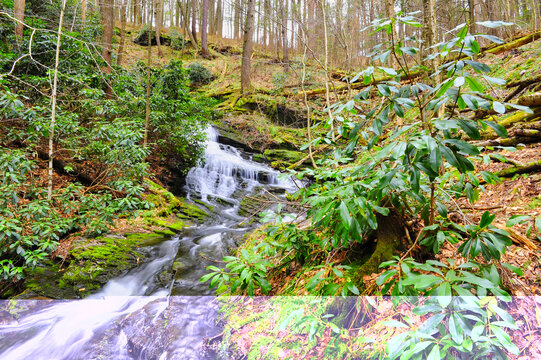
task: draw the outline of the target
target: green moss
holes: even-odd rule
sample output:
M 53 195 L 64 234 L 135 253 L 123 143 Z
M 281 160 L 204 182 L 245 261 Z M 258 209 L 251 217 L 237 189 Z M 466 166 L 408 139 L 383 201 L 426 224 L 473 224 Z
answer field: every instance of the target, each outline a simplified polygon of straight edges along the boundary
M 296 163 L 306 157 L 304 153 L 296 151 L 280 149 L 269 149 L 264 152 L 265 157 L 273 159 L 272 166 L 276 168 L 280 168 L 284 167 L 286 168 Z
M 541 208 L 541 195 L 536 196 L 538 197 L 533 198 L 527 206 L 527 208 L 532 209 L 536 209 Z
M 161 234 L 151 233 L 153 234 L 129 234 L 125 237 L 101 237 L 93 239 L 83 239 L 74 243 L 74 247 L 71 252 L 73 259 L 69 266 L 58 281 L 58 286 L 64 288 L 70 288 L 79 292 L 81 296 L 87 295 L 91 291 L 99 288 L 105 284 L 109 279 L 120 275 L 138 265 L 144 256 L 138 249 L 138 247 L 152 245 L 165 239 Z
M 127 240 L 130 245 L 137 247 L 152 246 L 164 241 L 169 234 L 166 235 L 162 234 L 166 231 L 157 231 L 153 233 L 129 233 L 125 234 Z
M 146 199 L 151 202 L 156 206 L 155 215 L 157 217 L 168 217 L 172 215 L 175 215 L 183 219 L 201 221 L 205 220 L 208 216 L 206 212 L 194 205 L 189 203 L 186 199 L 177 197 L 173 194 L 154 182 L 147 180 L 147 185 L 152 194 L 146 195 Z M 146 217 L 151 217 L 148 213 Z
M 155 233 L 158 234 L 169 237 L 171 237 L 175 235 L 175 232 L 174 232 L 170 230 L 156 230 Z
M 184 229 L 187 225 L 185 221 L 181 220 L 173 219 L 175 220 L 169 219 L 153 218 L 148 220 L 151 224 L 159 226 L 165 228 L 167 228 L 170 232 L 177 233 Z

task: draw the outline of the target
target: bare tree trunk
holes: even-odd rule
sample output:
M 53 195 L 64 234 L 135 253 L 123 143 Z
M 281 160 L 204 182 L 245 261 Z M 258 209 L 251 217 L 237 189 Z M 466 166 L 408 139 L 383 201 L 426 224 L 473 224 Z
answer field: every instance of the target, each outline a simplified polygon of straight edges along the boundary
M 161 30 L 163 25 L 163 21 L 164 15 L 163 17 L 164 7 L 164 0 L 155 0 L 156 11 L 156 39 L 158 51 L 158 55 L 159 57 L 163 57 L 163 53 L 161 47 Z
M 437 34 L 436 36 L 437 27 L 435 11 L 435 0 L 423 0 L 423 13 L 424 17 L 423 36 L 423 40 L 425 44 L 425 49 L 431 48 L 436 42 Z M 430 61 L 430 66 L 432 69 L 434 72 L 437 65 L 434 61 Z
M 49 154 L 48 177 L 48 187 L 47 198 L 50 202 L 52 198 L 53 182 L 53 168 L 54 146 L 54 135 L 56 116 L 57 91 L 58 77 L 58 71 L 60 52 L 61 41 L 63 22 L 64 15 L 66 3 L 66 0 L 63 0 L 61 10 L 58 30 L 56 50 L 55 59 L 55 66 L 53 80 L 52 93 L 51 118 L 49 136 L 49 149 L 48 156 Z
M 288 5 L 288 4 L 287 0 L 286 0 L 282 2 L 280 10 L 281 14 L 281 20 L 280 18 L 281 28 L 283 49 L 283 61 L 285 69 L 289 68 L 288 67 L 289 62 L 288 41 L 288 35 L 286 10 L 285 9 Z
M 224 0 L 217 0 L 216 15 L 216 21 L 215 19 L 216 25 L 216 35 L 221 38 L 223 35 L 223 10 L 222 1 Z
M 194 47 L 197 48 L 197 0 L 192 0 L 192 12 L 191 25 L 191 29 L 192 37 L 194 41 Z
M 16 19 L 18 20 L 15 25 L 15 34 L 18 40 L 22 40 L 23 36 L 24 25 L 25 5 L 25 0 L 15 0 L 14 3 L 14 14 Z
M 86 19 L 86 10 L 87 12 L 86 0 L 82 0 L 81 5 L 81 21 L 82 23 L 81 28 L 83 28 L 85 27 Z
M 114 19 L 114 0 L 102 0 L 100 4 L 101 5 L 102 21 L 104 25 L 103 40 L 102 56 L 107 64 L 104 70 L 104 74 L 111 74 L 112 70 L 111 68 L 112 48 L 113 27 Z M 107 78 L 106 83 L 106 97 L 111 100 L 112 97 L 112 89 Z
M 169 3 L 169 16 L 170 22 L 169 27 L 173 27 L 174 25 L 174 13 L 175 5 L 174 7 L 175 0 L 170 0 Z
M 202 18 L 201 25 L 200 34 L 201 32 L 202 52 L 202 56 L 205 58 L 209 58 L 210 56 L 208 49 L 207 34 L 209 6 L 209 0 L 203 0 Z
M 476 32 L 476 26 L 475 21 L 476 23 L 475 10 L 475 0 L 468 0 L 469 13 L 470 31 L 472 34 Z
M 313 52 L 314 50 L 315 40 L 314 36 L 315 32 L 311 30 L 315 28 L 315 20 L 314 16 L 315 8 L 315 0 L 307 0 L 308 2 L 308 14 L 307 18 L 308 20 L 307 29 L 311 29 L 307 32 L 308 46 Z
M 147 68 L 147 75 L 146 104 L 146 108 L 145 125 L 144 134 L 143 147 L 146 149 L 148 145 L 148 137 L 150 114 L 150 98 L 151 76 L 152 54 L 151 38 L 152 28 L 152 23 L 150 23 L 148 35 L 147 63 L 148 67 Z
M 120 0 L 121 2 L 120 12 L 121 22 L 121 34 L 118 51 L 117 61 L 117 65 L 121 66 L 123 58 L 124 52 L 125 34 L 127 13 L 126 15 L 127 8 L 127 4 L 128 0 Z
M 234 34 L 233 38 L 236 39 L 240 38 L 240 31 L 241 13 L 240 0 L 235 0 L 234 7 Z
M 326 95 L 326 103 L 328 111 L 329 118 L 331 123 L 331 132 L 332 140 L 335 141 L 334 126 L 334 121 L 331 109 L 330 108 L 330 93 L 329 84 L 330 76 L 328 68 L 328 38 L 327 27 L 326 4 L 326 0 L 321 0 L 321 8 L 323 16 L 324 38 L 324 69 L 326 77 L 325 79 Z
M 250 77 L 251 75 L 251 59 L 253 44 L 253 38 L 254 16 L 255 0 L 247 0 L 247 9 L 246 22 L 244 28 L 243 50 L 241 70 L 241 93 L 244 94 L 248 91 L 251 85 Z
M 395 16 L 395 0 L 386 0 L 386 4 L 385 9 L 387 18 L 394 18 Z M 396 40 L 396 29 L 393 24 L 390 35 L 389 33 L 388 36 L 388 41 L 390 41 L 393 47 Z M 394 57 L 390 56 L 391 67 L 395 67 L 396 63 Z M 424 0 L 422 1 L 426 1 L 428 0 Z

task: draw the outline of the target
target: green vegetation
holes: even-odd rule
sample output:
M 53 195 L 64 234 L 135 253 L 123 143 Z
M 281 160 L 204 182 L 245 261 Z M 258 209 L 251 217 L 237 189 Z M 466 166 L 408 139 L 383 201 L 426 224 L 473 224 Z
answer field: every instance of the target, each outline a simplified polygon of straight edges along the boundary
M 214 78 L 211 72 L 205 67 L 199 63 L 192 63 L 187 67 L 189 80 L 190 80 L 191 84 L 197 86 L 209 84 Z
M 376 281 L 376 294 L 399 296 L 408 303 L 407 296 L 427 296 L 425 303 L 415 308 L 413 313 L 424 316 L 424 324 L 403 323 L 391 325 L 410 329 L 387 340 L 384 358 L 410 357 L 429 358 L 494 355 L 503 358 L 506 351 L 518 355 L 518 350 L 505 332 L 505 328 L 516 328 L 513 319 L 498 303 L 510 299 L 496 266 L 511 241 L 509 232 L 492 225 L 495 215 L 485 212 L 478 223 L 460 223 L 449 217 L 449 203 L 464 196 L 472 204 L 477 201 L 482 182 L 493 184 L 500 180 L 489 172 L 475 173 L 473 157 L 480 154 L 480 149 L 463 139 L 481 139 L 480 131 L 490 128 L 502 138 L 508 135 L 502 126 L 490 120 L 473 120 L 462 115 L 459 111 L 493 111 L 502 115 L 509 107 L 532 113 L 527 107 L 502 103 L 486 93 L 491 84 L 501 84 L 502 80 L 484 75 L 492 69 L 477 58 L 480 51 L 478 39 L 484 35 L 470 35 L 467 24 L 456 28 L 455 38 L 440 44 L 423 65 L 411 66 L 420 50 L 416 39 L 407 38 L 395 46 L 388 42 L 379 46 L 371 53 L 372 65 L 357 75 L 367 87 L 352 100 L 333 106 L 335 120 L 329 119 L 327 136 L 315 138 L 311 144 L 327 143 L 333 147 L 333 155 L 319 161 L 317 168 L 295 173 L 298 178 L 310 177 L 315 183 L 299 191 L 290 198 L 306 206 L 310 226 L 284 220 L 290 215 L 278 209 L 276 213 L 268 213 L 264 221 L 273 220 L 265 229 L 265 234 L 241 248 L 236 256 L 225 257 L 226 269 L 208 266 L 209 273 L 201 279 L 225 294 L 290 294 L 307 294 L 328 296 L 370 294 L 363 278 L 385 268 Z M 282 322 L 280 328 L 305 333 L 310 338 L 329 327 L 339 333 L 321 314 L 313 314 L 301 305 Z M 399 14 L 395 19 L 375 21 L 371 30 L 390 34 L 393 25 L 421 27 L 411 16 Z M 462 257 L 457 264 L 452 259 L 436 260 L 435 256 L 446 243 L 455 244 Z M 437 59 L 440 71 L 439 76 L 423 77 L 405 82 L 400 80 L 412 78 L 412 72 L 423 71 L 428 74 L 431 59 Z M 402 61 L 398 69 L 384 67 L 391 59 Z M 392 79 L 379 82 L 374 73 L 383 72 Z M 343 350 L 348 358 L 364 357 L 362 353 L 354 354 Z M 286 282 L 277 283 L 284 272 L 289 275 Z M 375 94 L 382 100 L 375 103 L 369 99 Z M 287 347 L 279 338 L 277 349 Z M 504 264 L 509 269 L 518 273 L 520 269 Z M 339 135 L 345 143 L 333 141 Z M 248 359 L 260 356 L 249 352 Z M 229 319 L 237 327 L 233 314 Z M 485 23 L 491 28 L 499 23 Z M 489 293 L 500 298 L 488 298 Z M 360 114 L 357 109 L 368 109 Z M 381 358 L 373 353 L 370 358 Z
M 0 18 L 2 43 L 0 65 L 3 75 L 0 79 L 0 114 L 4 129 L 0 135 L 0 291 L 25 277 L 27 271 L 44 261 L 55 249 L 59 241 L 75 233 L 95 236 L 108 232 L 117 218 L 129 216 L 137 210 L 148 210 L 158 205 L 153 203 L 153 194 L 143 195 L 147 190 L 143 178 L 151 174 L 149 164 L 168 161 L 172 172 L 180 176 L 199 161 L 208 121 L 214 119 L 213 100 L 197 98 L 190 94 L 188 72 L 179 61 L 172 61 L 160 68 L 150 68 L 150 113 L 148 133 L 148 147 L 144 148 L 145 124 L 145 99 L 147 88 L 147 68 L 142 62 L 128 69 L 118 67 L 110 74 L 103 74 L 101 68 L 105 65 L 100 55 L 101 49 L 87 46 L 100 37 L 101 27 L 97 18 L 92 16 L 82 31 L 65 31 L 61 46 L 62 60 L 59 64 L 58 102 L 54 132 L 53 190 L 51 200 L 47 200 L 46 167 L 47 153 L 46 144 L 51 132 L 50 79 L 54 65 L 55 34 L 46 30 L 57 25 L 37 16 L 57 11 L 58 2 L 35 9 L 36 18 L 28 17 L 28 22 L 37 29 L 32 36 L 25 36 L 19 46 L 13 35 L 13 22 L 5 17 Z M 168 204 L 158 216 L 168 217 L 179 211 L 185 220 L 204 217 L 205 213 L 198 208 L 181 202 L 169 193 Z M 113 97 L 106 96 L 104 81 L 111 85 Z M 32 40 L 33 57 L 24 56 Z M 178 232 L 182 223 L 166 225 Z

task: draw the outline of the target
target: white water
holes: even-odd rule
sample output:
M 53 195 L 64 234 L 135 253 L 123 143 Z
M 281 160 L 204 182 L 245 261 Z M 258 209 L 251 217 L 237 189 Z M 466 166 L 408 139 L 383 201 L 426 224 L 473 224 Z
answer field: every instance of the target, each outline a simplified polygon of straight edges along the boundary
M 199 194 L 203 200 L 207 200 L 210 196 L 237 203 L 239 199 L 231 198 L 238 190 L 250 191 L 255 187 L 264 184 L 270 184 L 291 187 L 290 183 L 277 180 L 280 173 L 268 167 L 253 161 L 251 158 L 244 159 L 241 151 L 231 146 L 217 143 L 218 134 L 212 127 L 207 130 L 207 143 L 205 153 L 205 164 L 201 167 L 193 168 L 188 174 L 186 180 L 187 188 L 193 193 Z
M 12 306 L 6 301 L 0 303 L 0 316 L 3 308 L 12 313 L 19 312 L 18 319 L 11 317 L 7 323 L 0 318 L 0 359 L 18 360 L 83 359 L 192 359 L 209 358 L 200 353 L 204 337 L 212 337 L 221 331 L 215 326 L 216 310 L 211 289 L 198 281 L 206 272 L 205 267 L 224 257 L 230 248 L 235 246 L 234 235 L 244 231 L 237 226 L 241 218 L 236 214 L 242 197 L 258 187 L 271 185 L 290 189 L 292 184 L 278 180 L 279 173 L 256 162 L 236 148 L 218 143 L 215 129 L 209 128 L 205 164 L 190 171 L 186 180 L 189 196 L 199 198 L 217 208 L 216 225 L 203 225 L 164 242 L 153 250 L 154 259 L 123 276 L 109 281 L 102 290 L 84 300 L 56 301 L 20 300 Z M 180 274 L 178 269 L 168 285 L 161 284 L 156 280 L 158 274 L 170 271 L 174 261 L 185 265 L 185 270 Z M 178 296 L 168 297 L 171 293 Z

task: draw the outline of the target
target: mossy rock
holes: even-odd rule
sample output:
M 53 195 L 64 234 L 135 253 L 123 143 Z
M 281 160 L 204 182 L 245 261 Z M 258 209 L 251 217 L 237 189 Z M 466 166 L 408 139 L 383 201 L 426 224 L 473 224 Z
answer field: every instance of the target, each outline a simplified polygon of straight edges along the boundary
M 101 237 L 93 239 L 82 239 L 74 243 L 74 247 L 71 253 L 74 258 L 62 276 L 60 286 L 75 288 L 79 290 L 83 296 L 103 286 L 112 278 L 119 276 L 138 265 L 145 257 L 138 248 L 142 246 L 147 246 L 151 244 L 155 244 L 158 240 L 164 240 L 163 236 L 158 234 L 130 234 L 126 237 Z
M 284 167 L 286 168 L 296 163 L 305 158 L 305 154 L 301 152 L 291 150 L 279 149 L 269 149 L 264 152 L 264 154 L 266 157 L 272 160 L 272 166 L 276 168 L 280 168 Z
M 163 235 L 168 231 L 161 231 L 157 231 L 153 233 L 129 233 L 125 234 L 126 238 L 130 244 L 134 244 L 136 247 L 140 247 L 153 246 L 158 244 L 164 241 L 170 234 Z
M 94 238 L 84 238 L 74 241 L 71 253 L 72 259 L 68 267 L 64 270 L 60 270 L 60 265 L 50 261 L 30 272 L 24 284 L 27 290 L 17 298 L 33 298 L 40 296 L 56 299 L 63 299 L 84 297 L 103 286 L 111 279 L 124 274 L 141 263 L 145 257 L 142 248 L 156 245 L 169 238 L 169 234 L 157 233 L 132 233 L 125 236 L 117 236 L 111 235 Z
M 42 297 L 53 299 L 61 299 L 76 298 L 80 297 L 80 293 L 77 288 L 62 286 L 66 283 L 62 281 L 63 272 L 59 271 L 60 265 L 51 261 L 47 261 L 42 265 L 36 267 L 28 272 L 23 286 L 27 289 L 13 298 L 19 299 L 34 299 Z
M 156 217 L 170 217 L 171 215 L 175 215 L 181 219 L 202 222 L 208 217 L 208 213 L 193 204 L 189 203 L 186 199 L 177 197 L 167 190 L 154 182 L 147 180 L 146 182 L 152 194 L 147 194 L 145 198 L 154 204 L 156 209 L 154 213 Z M 149 218 L 151 214 L 146 214 Z
M 152 225 L 156 225 L 167 229 L 169 230 L 164 230 L 164 231 L 172 233 L 172 235 L 179 232 L 186 227 L 190 225 L 185 222 L 187 221 L 175 219 L 150 218 L 149 221 Z

